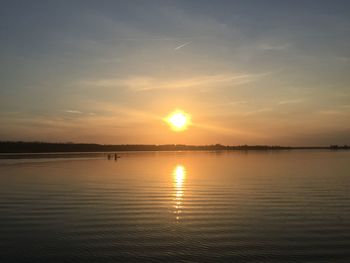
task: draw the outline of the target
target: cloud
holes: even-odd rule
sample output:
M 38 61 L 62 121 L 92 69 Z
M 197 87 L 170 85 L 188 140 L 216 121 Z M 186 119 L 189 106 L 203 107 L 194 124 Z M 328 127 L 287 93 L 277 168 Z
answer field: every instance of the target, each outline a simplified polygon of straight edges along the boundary
M 131 76 L 123 78 L 109 79 L 84 80 L 78 82 L 78 85 L 84 86 L 103 87 L 117 87 L 124 86 L 134 91 L 165 90 L 178 89 L 195 88 L 214 87 L 212 86 L 218 87 L 218 85 L 239 85 L 255 81 L 259 78 L 266 75 L 266 73 L 259 74 L 239 73 L 228 73 L 224 74 L 198 75 L 194 77 L 188 77 L 172 79 L 168 79 L 160 77 L 159 78 L 150 76 Z
M 246 104 L 249 102 L 244 100 L 243 100 L 239 100 L 237 101 L 233 101 L 227 104 L 234 105 L 242 104 Z
M 346 63 L 349 62 L 350 62 L 350 57 L 344 56 L 338 56 L 334 58 L 337 59 L 335 60 Z
M 261 109 L 257 109 L 253 110 L 243 113 L 243 115 L 254 115 L 267 112 L 271 112 L 272 110 L 272 108 L 259 108 Z
M 174 50 L 178 50 L 192 43 L 192 41 L 188 41 L 190 42 L 187 42 L 178 46 L 174 48 Z
M 339 107 L 343 109 L 350 109 L 350 105 L 340 105 Z
M 249 136 L 254 138 L 258 138 L 263 137 L 263 135 L 259 133 L 250 131 L 249 130 L 237 128 L 220 126 L 221 125 L 214 125 L 199 123 L 194 123 L 193 126 L 194 126 L 201 129 L 211 131 L 219 134 L 233 136 L 240 136 L 244 135 L 245 136 Z
M 125 81 L 130 88 L 137 91 L 142 91 L 160 89 L 177 89 L 192 88 L 201 87 L 199 88 L 214 86 L 212 85 L 229 84 L 238 85 L 250 82 L 256 79 L 256 76 L 251 74 L 219 74 L 215 75 L 204 75 L 190 78 L 186 78 L 178 80 L 172 80 L 166 81 L 153 78 L 144 79 L 143 83 L 140 78 L 132 78 L 125 80 Z
M 298 104 L 303 102 L 306 100 L 303 98 L 297 98 L 299 99 L 284 100 L 278 102 L 277 104 L 279 105 L 294 104 Z
M 330 109 L 326 110 L 321 110 L 317 113 L 319 113 L 323 115 L 349 115 L 350 113 L 350 112 L 346 110 L 333 109 Z
M 269 51 L 280 51 L 288 49 L 290 46 L 290 44 L 288 43 L 279 44 L 277 43 L 272 43 L 267 42 L 260 44 L 258 47 L 259 49 Z
M 67 109 L 69 110 L 63 110 L 64 112 L 74 114 L 82 114 L 83 112 L 77 110 L 73 110 Z

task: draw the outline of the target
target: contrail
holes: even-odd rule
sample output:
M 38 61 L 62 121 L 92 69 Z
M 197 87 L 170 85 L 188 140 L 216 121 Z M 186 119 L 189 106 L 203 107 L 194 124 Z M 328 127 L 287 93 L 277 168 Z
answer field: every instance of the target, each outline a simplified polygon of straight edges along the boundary
M 173 49 L 176 50 L 177 50 L 182 48 L 192 43 L 192 41 L 188 41 L 190 42 L 187 42 L 181 45 L 176 47 L 176 48 Z

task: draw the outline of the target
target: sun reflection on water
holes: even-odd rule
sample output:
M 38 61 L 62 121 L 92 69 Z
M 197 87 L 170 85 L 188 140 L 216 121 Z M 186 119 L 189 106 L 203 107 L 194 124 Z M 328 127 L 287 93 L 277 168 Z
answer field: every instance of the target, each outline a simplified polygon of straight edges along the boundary
M 180 216 L 181 212 L 184 193 L 183 185 L 186 177 L 186 170 L 184 166 L 182 165 L 178 165 L 174 168 L 173 172 L 173 176 L 174 188 L 175 189 L 174 194 L 174 203 L 175 201 L 174 210 L 174 214 L 176 214 L 176 220 L 179 221 L 181 217 Z

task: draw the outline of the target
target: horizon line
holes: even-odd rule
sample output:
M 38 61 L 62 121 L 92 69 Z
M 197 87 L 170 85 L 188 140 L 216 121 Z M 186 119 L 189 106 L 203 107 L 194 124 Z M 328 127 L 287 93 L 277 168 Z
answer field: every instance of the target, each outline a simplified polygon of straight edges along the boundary
M 319 148 L 342 147 L 350 147 L 349 144 L 341 144 L 317 145 L 313 146 L 307 145 L 298 145 L 298 146 L 271 144 L 231 144 L 214 143 L 204 144 L 192 144 L 170 143 L 161 144 L 143 143 L 132 143 L 112 144 L 108 144 L 89 142 L 73 142 L 69 141 L 63 142 L 55 141 L 57 142 L 45 141 L 40 141 L 32 140 L 34 141 L 11 140 L 0 140 L 0 144 L 8 143 L 39 144 L 53 144 L 60 145 L 58 144 L 65 145 L 87 145 L 110 146 L 174 146 L 197 147 L 214 147 L 212 146 L 221 147 L 270 147 L 293 148 Z

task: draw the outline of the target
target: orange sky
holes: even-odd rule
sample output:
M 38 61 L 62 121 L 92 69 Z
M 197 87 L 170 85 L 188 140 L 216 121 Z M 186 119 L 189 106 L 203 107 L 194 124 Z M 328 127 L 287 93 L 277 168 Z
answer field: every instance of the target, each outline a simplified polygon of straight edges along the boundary
M 0 16 L 0 22 L 7 31 L 0 34 L 0 140 L 27 140 L 63 142 L 91 142 L 111 144 L 166 144 L 170 143 L 193 144 L 247 144 L 310 145 L 350 144 L 349 39 L 350 18 L 348 4 L 343 2 L 320 3 L 317 9 L 308 3 L 273 3 L 224 1 L 220 4 L 215 1 L 157 1 L 110 3 L 104 6 L 97 6 L 91 3 L 77 1 L 73 3 L 54 3 L 13 5 L 9 2 L 3 8 L 6 12 Z M 164 122 L 164 118 L 175 109 L 180 109 L 192 116 L 192 125 L 183 132 L 175 132 Z

